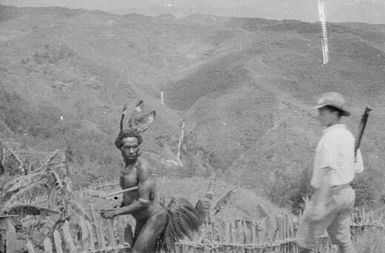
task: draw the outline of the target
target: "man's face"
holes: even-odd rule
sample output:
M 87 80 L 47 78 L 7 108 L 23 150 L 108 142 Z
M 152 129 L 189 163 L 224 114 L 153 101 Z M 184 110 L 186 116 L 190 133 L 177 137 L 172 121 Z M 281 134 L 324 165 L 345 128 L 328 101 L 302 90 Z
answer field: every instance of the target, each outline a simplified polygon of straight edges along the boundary
M 121 153 L 124 159 L 132 160 L 137 158 L 139 154 L 139 147 L 137 138 L 133 137 L 127 137 L 122 140 Z
M 332 112 L 326 108 L 322 108 L 318 109 L 318 118 L 322 126 L 326 126 L 328 127 L 335 123 L 338 118 L 338 117 L 336 112 Z

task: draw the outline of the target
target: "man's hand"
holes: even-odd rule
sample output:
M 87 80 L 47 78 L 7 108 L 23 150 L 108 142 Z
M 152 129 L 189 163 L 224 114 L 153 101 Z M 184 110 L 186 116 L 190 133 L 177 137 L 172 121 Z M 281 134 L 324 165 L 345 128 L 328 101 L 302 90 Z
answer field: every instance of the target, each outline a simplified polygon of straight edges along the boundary
M 115 218 L 113 217 L 117 216 L 117 214 L 116 209 L 104 209 L 100 211 L 100 215 L 104 218 L 109 219 Z
M 306 213 L 307 218 L 308 218 L 313 221 L 319 221 L 323 219 L 327 213 L 326 207 L 326 203 L 322 202 L 324 203 L 317 203 L 313 205 L 311 205 L 309 209 Z

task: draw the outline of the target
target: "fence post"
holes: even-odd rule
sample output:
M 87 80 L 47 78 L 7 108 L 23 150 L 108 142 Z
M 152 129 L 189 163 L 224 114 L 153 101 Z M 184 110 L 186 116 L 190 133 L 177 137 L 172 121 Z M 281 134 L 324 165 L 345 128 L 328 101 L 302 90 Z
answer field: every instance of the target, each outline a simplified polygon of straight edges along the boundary
M 239 219 L 235 221 L 236 235 L 236 242 L 239 243 L 237 244 L 242 243 L 242 238 L 243 234 L 242 233 L 241 220 Z
M 279 240 L 280 238 L 280 234 L 282 233 L 281 229 L 282 230 L 280 222 L 280 220 L 279 216 L 276 216 L 275 219 L 276 228 L 274 232 L 273 241 Z
M 88 246 L 90 250 L 95 251 L 95 239 L 92 226 L 90 222 L 87 221 L 86 224 L 88 232 L 89 238 L 89 246 Z
M 28 240 L 26 245 L 27 247 L 28 253 L 35 253 L 34 247 L 31 241 L 29 240 Z
M 260 224 L 258 224 L 260 228 L 260 230 L 258 234 L 259 235 L 258 238 L 258 242 L 263 242 L 267 240 L 269 236 L 267 229 L 271 228 L 267 226 L 266 223 L 269 219 L 268 217 L 263 219 L 262 220 L 262 221 L 258 223 Z
M 284 216 L 284 238 L 286 241 L 289 237 L 289 233 L 288 230 L 289 232 L 288 220 L 288 216 L 287 212 Z M 288 243 L 285 243 L 284 247 L 285 249 L 285 253 L 289 252 L 288 251 L 289 245 Z
M 113 230 L 113 225 L 114 221 L 115 220 L 111 219 L 104 222 L 107 223 L 107 231 L 108 241 L 108 245 L 112 247 L 116 246 L 115 238 Z
M 205 214 L 206 216 L 206 223 L 211 223 L 211 204 L 213 197 L 215 189 L 216 179 L 216 175 L 214 172 L 214 175 L 210 178 L 207 191 L 206 192 L 203 201 Z
M 78 251 L 77 250 L 73 241 L 72 234 L 71 236 L 70 229 L 68 221 L 65 221 L 62 227 L 63 235 L 66 247 L 70 252 L 70 253 L 74 253 Z
M 44 240 L 44 252 L 47 253 L 53 253 L 52 243 L 50 239 L 47 236 Z
M 249 220 L 245 220 L 243 221 L 244 233 L 244 238 L 245 238 L 244 240 L 246 244 L 249 243 L 250 243 L 250 239 L 251 229 L 250 222 Z
M 124 229 L 123 220 L 121 217 L 122 216 L 119 216 L 114 219 L 117 219 L 116 226 L 117 233 L 119 242 L 119 244 L 123 244 L 125 242 L 124 237 L 124 231 L 125 233 Z
M 224 223 L 225 235 L 225 243 L 229 243 L 230 241 L 231 233 L 231 229 L 229 221 L 225 221 Z
M 57 253 L 63 253 L 62 246 L 62 241 L 59 233 L 56 229 L 54 232 L 54 238 L 55 248 Z
M 103 232 L 101 227 L 97 220 L 97 216 L 93 206 L 91 203 L 90 208 L 91 214 L 93 226 L 94 227 L 97 239 L 98 246 L 99 250 L 104 249 L 105 245 L 105 241 Z
M 236 243 L 237 241 L 236 221 L 231 221 L 230 226 L 231 224 L 231 243 Z
M 253 244 L 255 243 L 257 238 L 256 223 L 253 219 L 250 224 L 251 228 L 251 236 L 250 243 Z
M 90 247 L 89 242 L 89 238 L 87 226 L 86 222 L 81 216 L 80 219 L 81 235 L 81 239 L 82 245 L 81 245 L 84 250 L 89 248 Z

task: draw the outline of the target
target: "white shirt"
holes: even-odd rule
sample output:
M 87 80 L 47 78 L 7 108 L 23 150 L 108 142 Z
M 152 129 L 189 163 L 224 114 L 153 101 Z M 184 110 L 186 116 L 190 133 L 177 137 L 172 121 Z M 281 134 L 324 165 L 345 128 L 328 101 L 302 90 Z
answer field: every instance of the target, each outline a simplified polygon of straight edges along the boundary
M 318 144 L 316 149 L 314 162 L 313 175 L 311 181 L 311 185 L 315 188 L 320 188 L 323 176 L 325 172 L 325 167 L 331 168 L 331 179 L 330 186 L 336 186 L 349 183 L 354 179 L 355 173 L 359 173 L 364 170 L 362 158 L 360 150 L 357 151 L 356 162 L 354 156 L 354 151 L 355 139 L 351 132 L 347 128 L 344 124 L 336 124 L 330 127 L 329 127 L 323 131 L 323 135 Z

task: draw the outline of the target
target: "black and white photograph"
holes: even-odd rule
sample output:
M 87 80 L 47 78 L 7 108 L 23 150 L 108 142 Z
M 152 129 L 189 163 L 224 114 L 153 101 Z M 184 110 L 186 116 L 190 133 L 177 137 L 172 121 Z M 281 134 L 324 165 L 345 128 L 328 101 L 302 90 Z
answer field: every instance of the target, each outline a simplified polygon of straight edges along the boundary
M 0 0 L 0 253 L 385 253 L 385 0 Z

